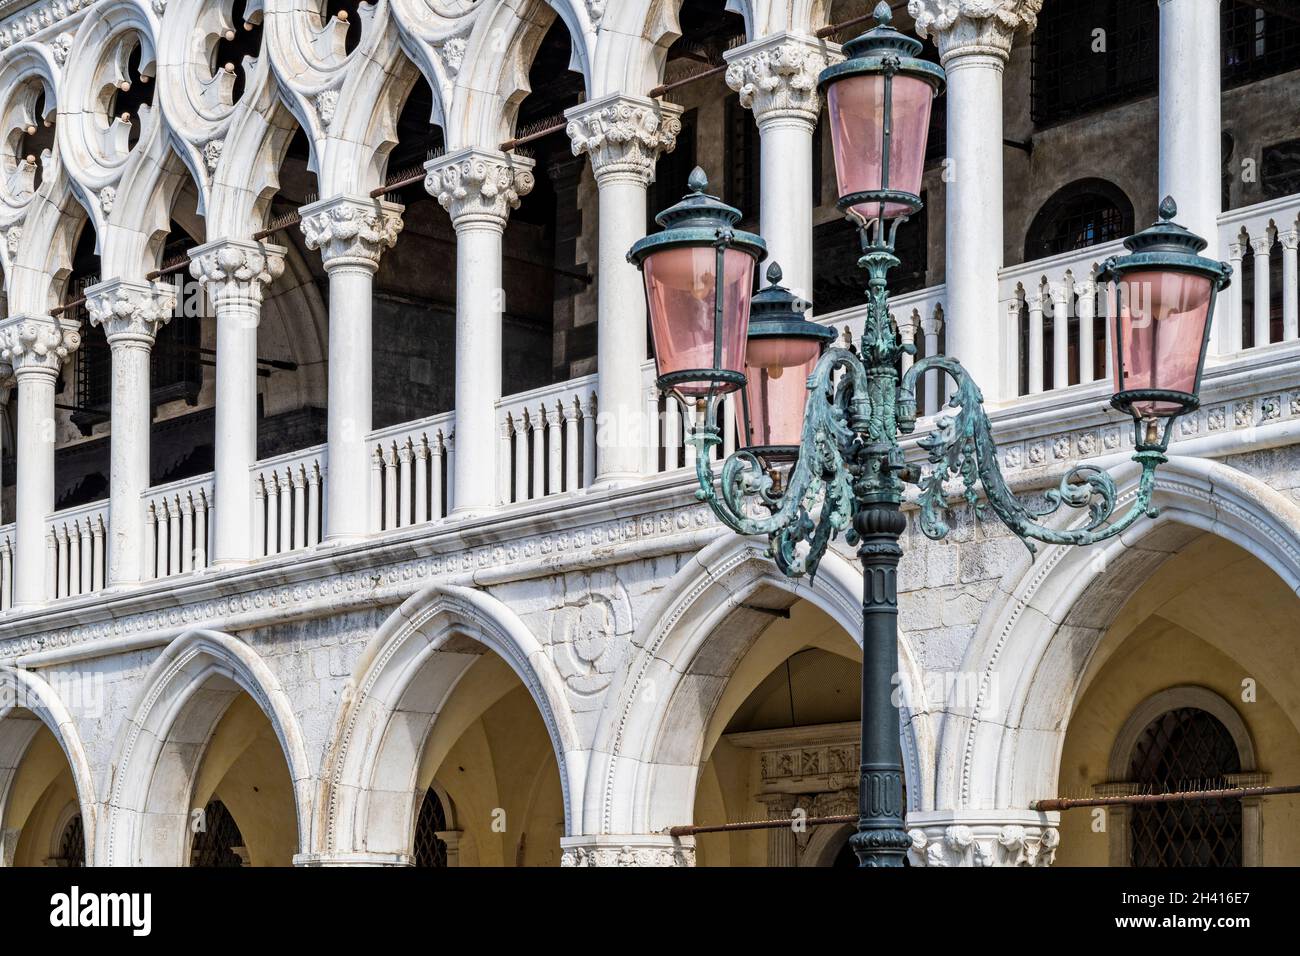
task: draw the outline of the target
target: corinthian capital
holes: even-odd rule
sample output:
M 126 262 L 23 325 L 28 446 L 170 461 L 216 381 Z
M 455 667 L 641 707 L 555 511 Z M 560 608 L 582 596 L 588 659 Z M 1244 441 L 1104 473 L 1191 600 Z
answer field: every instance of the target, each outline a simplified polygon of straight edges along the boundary
M 102 326 L 110 346 L 125 345 L 152 347 L 159 328 L 170 320 L 175 310 L 176 298 L 175 287 L 169 283 L 128 281 L 123 279 L 112 279 L 86 289 L 86 305 L 92 325 Z
M 998 819 L 999 811 L 990 811 L 986 818 L 967 818 L 961 814 L 950 815 L 956 822 L 927 819 L 922 826 L 914 826 L 908 831 L 912 844 L 908 854 L 910 863 L 915 866 L 1050 866 L 1054 859 L 1061 838 L 1056 827 L 1035 813 L 1022 820 Z M 938 818 L 942 815 L 938 811 L 922 815 L 909 814 L 909 824 L 918 816 Z
M 694 866 L 696 862 L 693 838 L 679 839 L 656 834 L 635 836 L 615 835 L 581 836 L 561 839 L 561 867 L 669 867 Z
M 61 365 L 80 346 L 81 340 L 77 322 L 61 321 L 48 316 L 30 316 L 18 315 L 5 320 L 0 326 L 0 370 L 7 366 L 17 378 L 26 372 L 35 371 L 53 375 L 57 374 Z
M 624 94 L 613 94 L 566 110 L 565 115 L 569 122 L 566 129 L 574 156 L 588 153 L 598 182 L 611 177 L 630 177 L 643 184 L 650 182 L 659 154 L 673 150 L 682 127 L 680 119 L 682 108 L 676 105 Z
M 376 270 L 383 251 L 394 246 L 403 224 L 401 217 L 404 207 L 399 204 L 365 196 L 340 195 L 304 206 L 300 211 L 302 229 L 308 248 L 320 250 L 323 264 L 327 270 L 338 265 L 356 265 Z
M 190 273 L 207 291 L 216 307 L 231 303 L 241 302 L 255 307 L 261 304 L 264 288 L 283 273 L 285 251 L 283 247 L 252 241 L 227 239 L 210 242 L 190 250 Z
M 941 61 L 946 61 L 950 55 L 970 53 L 992 54 L 1006 59 L 1010 53 L 1015 32 L 1021 29 L 1033 32 L 1044 0 L 909 0 L 908 11 L 915 21 L 917 34 L 922 37 L 933 37 L 939 48 Z
M 816 39 L 782 32 L 725 52 L 724 58 L 727 62 L 726 81 L 729 87 L 738 93 L 741 104 L 753 111 L 760 126 L 779 120 L 796 121 L 807 125 L 810 130 L 816 123 L 820 107 L 817 85 L 818 76 L 831 60 L 839 57 Z
M 533 160 L 520 156 L 468 147 L 426 163 L 425 187 L 450 214 L 454 225 L 470 222 L 483 222 L 504 228 L 510 212 L 519 206 L 521 197 L 530 192 L 534 185 Z

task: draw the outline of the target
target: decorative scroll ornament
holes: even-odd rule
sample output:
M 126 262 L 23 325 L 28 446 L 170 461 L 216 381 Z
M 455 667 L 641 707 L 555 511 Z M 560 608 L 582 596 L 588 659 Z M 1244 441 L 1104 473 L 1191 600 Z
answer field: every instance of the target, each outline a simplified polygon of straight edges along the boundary
M 590 154 L 594 173 L 597 179 L 618 174 L 630 175 L 643 183 L 651 180 L 659 154 L 673 150 L 682 127 L 680 117 L 683 109 L 675 105 L 637 97 L 615 94 L 575 108 L 565 113 L 569 121 L 566 128 L 573 155 Z
M 403 225 L 400 205 L 376 199 L 347 196 L 340 196 L 306 206 L 302 210 L 301 226 L 309 249 L 319 249 L 327 267 L 335 260 L 361 261 L 376 266 L 383 252 L 394 245 Z
M 728 87 L 737 92 L 741 104 L 754 112 L 756 121 L 760 124 L 775 118 L 798 118 L 815 125 L 820 109 L 820 98 L 817 86 L 819 75 L 828 63 L 819 43 L 805 38 L 784 35 L 771 40 L 762 40 L 739 49 L 727 56 L 728 64 L 725 76 Z
M 81 335 L 74 324 L 65 324 L 48 317 L 17 317 L 0 328 L 0 363 L 10 366 L 16 374 L 32 368 L 56 373 L 63 362 L 81 345 Z
M 464 219 L 489 219 L 504 223 L 511 211 L 518 208 L 521 197 L 529 193 L 534 186 L 533 161 L 522 157 L 469 148 L 426 163 L 425 187 L 450 214 L 454 223 Z
M 176 300 L 175 286 L 167 283 L 134 282 L 116 279 L 90 288 L 87 292 L 86 305 L 91 324 L 103 328 L 110 345 L 137 343 L 152 347 L 159 328 L 170 320 L 175 312 Z

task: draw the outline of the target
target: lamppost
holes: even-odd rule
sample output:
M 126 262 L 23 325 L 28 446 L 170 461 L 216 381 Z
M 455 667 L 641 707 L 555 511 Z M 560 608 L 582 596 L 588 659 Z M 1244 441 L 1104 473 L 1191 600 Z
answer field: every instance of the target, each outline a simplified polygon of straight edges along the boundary
M 696 447 L 697 492 L 724 524 L 744 535 L 767 535 L 770 555 L 785 575 L 813 575 L 830 542 L 842 530 L 863 566 L 862 699 L 859 822 L 851 842 L 863 866 L 900 866 L 910 842 L 904 829 L 903 778 L 893 680 L 897 670 L 897 574 L 906 519 L 901 510 L 905 484 L 916 485 L 920 530 L 934 540 L 948 534 L 949 480 L 961 478 L 966 505 L 991 511 L 1027 544 L 1089 545 L 1120 534 L 1144 515 L 1153 516 L 1154 471 L 1163 463 L 1174 418 L 1196 408 L 1216 295 L 1229 282 L 1230 266 L 1198 256 L 1207 243 L 1174 223 L 1174 202 L 1162 202 L 1159 222 L 1125 241 L 1129 254 L 1106 260 L 1101 277 L 1112 284 L 1116 361 L 1113 406 L 1134 418 L 1135 460 L 1141 467 L 1137 496 L 1127 511 L 1116 518 L 1117 489 L 1110 475 L 1093 465 L 1075 466 L 1038 506 L 1017 500 L 1002 476 L 980 389 L 955 359 L 939 355 L 921 358 L 900 378 L 900 358 L 915 348 L 901 341 L 888 309 L 887 272 L 899 263 L 893 248 L 898 225 L 922 207 L 919 194 L 931 101 L 943 85 L 942 69 L 918 58 L 922 44 L 891 28 L 889 6 L 877 6 L 875 28 L 846 45 L 847 60 L 823 71 L 842 209 L 859 227 L 868 282 L 865 324 L 856 349 L 826 348 L 826 334 L 801 316 L 807 305 L 779 287 L 780 269 L 769 269 L 769 286 L 751 297 L 754 265 L 765 255 L 761 238 L 734 230 L 742 214 L 706 193 L 707 182 L 698 168 L 690 177 L 691 194 L 656 218 L 665 229 L 636 243 L 628 255 L 644 273 L 661 389 L 681 401 L 694 425 L 688 440 Z M 916 385 L 930 369 L 946 374 L 955 383 L 949 409 L 918 442 L 929 468 L 906 463 L 899 438 L 916 427 Z M 717 490 L 709 453 L 723 439 L 717 424 L 717 401 L 744 387 L 742 447 L 723 464 Z M 1089 509 L 1083 524 L 1055 529 L 1039 522 L 1064 506 Z

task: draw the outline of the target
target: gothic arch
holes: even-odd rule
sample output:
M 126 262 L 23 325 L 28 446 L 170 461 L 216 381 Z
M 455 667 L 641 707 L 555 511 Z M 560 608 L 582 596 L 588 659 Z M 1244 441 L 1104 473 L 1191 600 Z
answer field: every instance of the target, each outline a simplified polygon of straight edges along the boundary
M 1161 513 L 1112 540 L 1091 548 L 1051 547 L 1044 550 L 1018 580 L 1007 582 L 999 600 L 987 608 L 965 658 L 962 670 L 979 676 L 979 693 L 973 705 L 949 700 L 938 752 L 935 806 L 946 809 L 1018 809 L 1055 789 L 1067 725 L 1092 653 L 1135 587 L 1180 547 L 1188 528 L 1213 533 L 1253 553 L 1294 592 L 1300 584 L 1300 507 L 1264 483 L 1228 465 L 1205 459 L 1172 456 L 1157 474 L 1154 503 Z M 1123 508 L 1135 495 L 1138 466 L 1128 462 L 1115 471 Z M 998 676 L 1011 674 L 1014 686 L 998 685 Z
M 381 626 L 356 668 L 352 694 L 345 700 L 336 722 L 322 780 L 319 854 L 335 860 L 357 859 L 392 864 L 406 863 L 422 790 L 418 781 L 423 748 L 445 702 L 471 665 L 488 649 L 503 659 L 521 680 L 535 702 L 554 748 L 565 806 L 566 832 L 574 832 L 585 760 L 559 674 L 537 638 L 508 606 L 482 591 L 459 586 L 434 585 L 408 599 Z
M 97 818 L 97 805 L 92 774 L 80 735 L 66 704 L 44 678 L 34 672 L 0 664 L 0 821 L 4 820 L 10 789 L 23 756 L 41 724 L 50 730 L 67 759 L 72 775 L 82 818 L 87 848 L 87 863 L 93 865 L 92 850 Z M 7 858 L 11 848 L 4 846 L 6 835 L 0 831 L 0 865 Z M 14 712 L 20 709 L 37 719 L 24 719 Z
M 747 645 L 739 631 L 730 640 L 713 638 L 743 604 L 762 589 L 776 589 L 810 602 L 831 617 L 859 644 L 861 639 L 861 572 L 846 558 L 832 551 L 825 556 L 815 582 L 784 577 L 754 540 L 725 535 L 687 562 L 643 616 L 632 644 L 641 649 L 618 696 L 606 703 L 595 748 L 603 757 L 593 762 L 588 782 L 584 834 L 652 833 L 691 820 L 706 728 L 712 710 L 690 700 L 691 669 L 707 658 L 707 674 L 724 676 L 733 668 Z M 910 810 L 927 809 L 921 800 L 933 782 L 930 718 L 919 671 L 904 636 L 899 641 L 900 731 Z
M 280 743 L 294 791 L 299 849 L 307 847 L 311 810 L 311 766 L 290 700 L 267 664 L 248 645 L 224 633 L 192 629 L 172 641 L 149 668 L 139 698 L 116 743 L 113 763 L 116 769 L 109 799 L 108 822 L 101 857 L 105 865 L 183 865 L 191 794 L 207 741 L 216 725 L 239 692 L 247 693 L 270 721 Z

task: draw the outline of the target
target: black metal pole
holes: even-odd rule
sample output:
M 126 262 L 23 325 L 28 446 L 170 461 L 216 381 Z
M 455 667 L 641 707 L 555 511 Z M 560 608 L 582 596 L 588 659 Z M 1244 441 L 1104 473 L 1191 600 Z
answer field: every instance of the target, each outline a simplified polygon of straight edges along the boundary
M 899 712 L 894 700 L 894 678 L 897 671 L 897 574 L 902 551 L 899 541 L 907 523 L 896 502 L 874 502 L 863 505 L 853 521 L 860 540 L 858 555 L 863 567 L 863 646 L 860 785 L 858 831 L 850 839 L 861 866 L 902 866 L 910 842 L 904 826 L 904 781 L 899 735 Z

